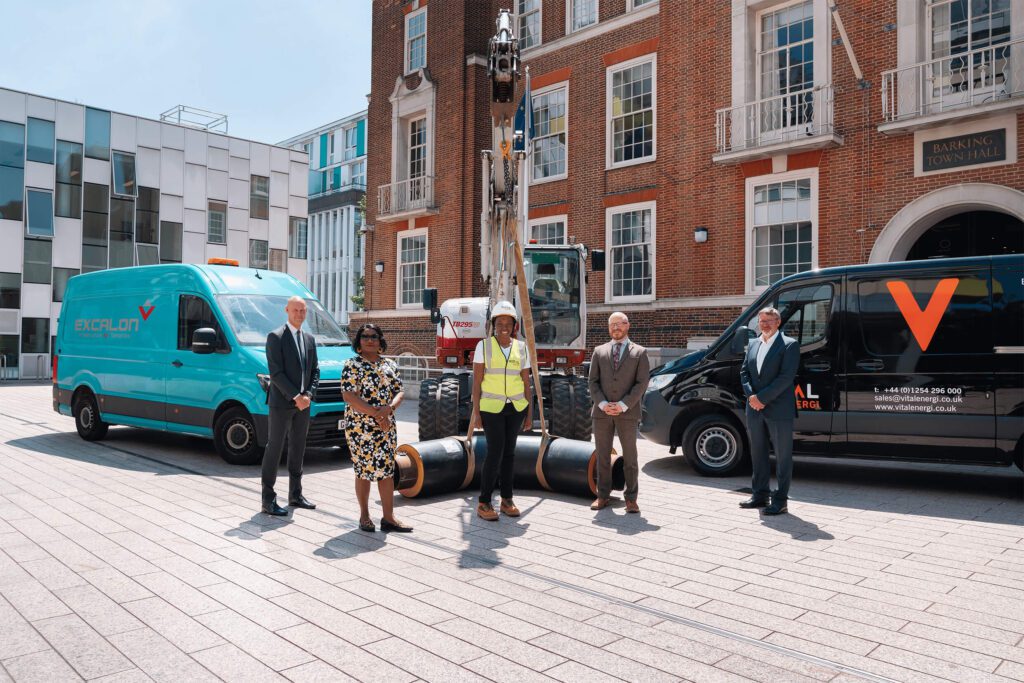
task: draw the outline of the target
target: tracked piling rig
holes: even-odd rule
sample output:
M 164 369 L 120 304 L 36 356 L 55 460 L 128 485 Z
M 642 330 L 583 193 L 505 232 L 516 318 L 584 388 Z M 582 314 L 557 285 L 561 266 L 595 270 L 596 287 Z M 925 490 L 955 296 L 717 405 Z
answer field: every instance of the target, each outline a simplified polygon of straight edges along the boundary
M 528 238 L 528 136 L 531 106 L 525 101 L 522 129 L 516 130 L 516 111 L 523 94 L 517 92 L 520 81 L 519 47 L 511 11 L 501 10 L 496 22 L 496 32 L 487 45 L 493 148 L 481 151 L 483 192 L 480 250 L 481 275 L 488 287 L 488 297 L 450 299 L 437 306 L 436 289 L 425 291 L 424 306 L 432 311 L 432 320 L 436 325 L 436 358 L 444 370 L 440 377 L 426 378 L 420 385 L 419 438 L 425 440 L 465 433 L 471 416 L 472 354 L 478 342 L 490 335 L 489 313 L 496 300 L 513 301 L 520 315 L 519 335 L 528 343 L 539 403 L 534 413 L 553 435 L 588 441 L 591 437 L 591 400 L 586 378 L 575 373 L 583 363 L 586 349 L 586 248 L 566 238 L 553 243 Z

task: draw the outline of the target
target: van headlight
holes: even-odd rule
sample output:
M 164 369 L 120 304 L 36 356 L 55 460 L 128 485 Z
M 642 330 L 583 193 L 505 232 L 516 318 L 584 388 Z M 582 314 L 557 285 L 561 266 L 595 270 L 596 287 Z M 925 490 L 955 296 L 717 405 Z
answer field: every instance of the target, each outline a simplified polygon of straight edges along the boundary
M 651 378 L 648 387 L 648 391 L 656 391 L 660 390 L 669 384 L 675 377 L 675 375 L 666 373 L 666 374 L 655 375 L 655 376 Z
M 269 391 L 270 385 L 270 374 L 259 373 L 256 375 L 262 389 L 266 392 Z

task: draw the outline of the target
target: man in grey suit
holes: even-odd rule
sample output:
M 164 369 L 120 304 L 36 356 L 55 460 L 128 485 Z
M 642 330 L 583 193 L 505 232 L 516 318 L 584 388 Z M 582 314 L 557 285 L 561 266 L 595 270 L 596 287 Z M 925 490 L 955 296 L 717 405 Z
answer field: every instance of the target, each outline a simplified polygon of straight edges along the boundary
M 319 379 L 319 371 L 315 340 L 311 334 L 301 330 L 308 309 L 302 297 L 294 296 L 289 299 L 285 308 L 287 323 L 269 334 L 266 343 L 266 353 L 270 377 L 267 401 L 269 408 L 269 437 L 262 464 L 262 512 L 276 516 L 285 516 L 288 511 L 277 504 L 274 488 L 286 435 L 289 442 L 288 468 L 289 472 L 289 504 L 295 508 L 313 509 L 317 507 L 303 497 L 301 485 L 302 467 L 310 415 L 309 410 Z
M 615 312 L 608 319 L 611 341 L 596 348 L 592 356 L 589 375 L 589 389 L 594 403 L 593 414 L 593 430 L 596 446 L 598 465 L 597 480 L 598 496 L 591 506 L 591 510 L 600 510 L 610 503 L 612 482 L 611 467 L 611 453 L 613 437 L 617 433 L 623 450 L 625 481 L 624 495 L 627 513 L 639 513 L 637 500 L 638 488 L 637 433 L 641 416 L 640 401 L 650 381 L 650 367 L 646 349 L 630 341 L 628 334 L 630 324 L 625 313 Z
M 800 351 L 798 341 L 780 333 L 781 315 L 774 307 L 767 307 L 758 312 L 758 325 L 761 335 L 750 342 L 740 373 L 742 386 L 747 399 L 746 420 L 750 441 L 753 472 L 752 481 L 753 496 L 739 505 L 744 508 L 765 508 L 765 515 L 785 514 L 792 473 L 793 424 L 797 413 L 793 389 L 800 360 Z M 770 465 L 768 453 L 769 437 L 774 446 L 777 468 L 777 490 L 773 492 L 769 503 Z

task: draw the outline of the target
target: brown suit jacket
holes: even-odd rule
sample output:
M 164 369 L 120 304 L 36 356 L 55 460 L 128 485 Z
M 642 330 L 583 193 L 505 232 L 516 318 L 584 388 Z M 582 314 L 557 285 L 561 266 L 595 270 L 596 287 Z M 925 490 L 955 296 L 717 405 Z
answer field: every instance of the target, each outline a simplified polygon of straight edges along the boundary
M 650 378 L 650 364 L 645 348 L 631 341 L 617 370 L 613 370 L 612 354 L 613 342 L 609 342 L 598 347 L 594 350 L 591 361 L 589 377 L 590 394 L 593 400 L 593 418 L 598 419 L 612 419 L 598 407 L 603 400 L 612 403 L 620 401 L 626 404 L 628 410 L 616 419 L 639 421 L 641 417 L 640 402 L 647 388 Z

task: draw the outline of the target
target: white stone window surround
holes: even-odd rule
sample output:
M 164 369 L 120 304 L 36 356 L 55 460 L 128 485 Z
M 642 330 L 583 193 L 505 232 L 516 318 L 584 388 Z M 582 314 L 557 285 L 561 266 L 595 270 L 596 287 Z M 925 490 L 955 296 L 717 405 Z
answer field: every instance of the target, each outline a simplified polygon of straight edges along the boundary
M 757 58 L 761 16 L 768 12 L 773 12 L 790 5 L 800 4 L 806 0 L 732 0 L 732 106 L 736 107 L 756 101 L 759 96 L 760 73 Z M 814 88 L 832 83 L 831 48 L 832 22 L 827 0 L 813 0 L 814 45 L 813 49 L 814 65 Z M 819 115 L 820 109 L 816 108 L 815 116 Z
M 568 245 L 568 214 L 558 214 L 539 218 L 529 219 L 528 224 L 528 239 L 535 239 L 534 230 L 534 226 L 543 226 L 560 223 L 562 226 L 562 241 L 556 244 L 564 245 Z M 542 242 L 538 241 L 538 244 L 555 244 L 557 243 Z
M 605 208 L 605 248 L 607 256 L 604 299 L 605 303 L 637 303 L 655 301 L 657 291 L 657 201 L 646 201 Z M 615 262 L 612 231 L 613 227 L 613 216 L 625 213 L 650 210 L 651 218 L 649 250 L 651 289 L 649 294 L 641 295 L 613 296 L 613 277 Z
M 811 262 L 811 270 L 818 268 L 819 230 L 819 169 L 811 168 L 782 173 L 771 174 L 747 178 L 745 182 L 745 253 L 744 257 L 745 269 L 745 295 L 755 295 L 767 290 L 768 286 L 755 286 L 755 267 L 754 230 L 756 226 L 754 219 L 754 189 L 759 186 L 795 180 L 810 179 Z
M 428 29 L 427 6 L 405 15 L 404 21 L 403 62 L 403 71 L 406 76 L 427 66 L 427 27 Z M 422 39 L 422 63 L 415 64 L 411 64 L 411 39 Z M 423 16 L 423 33 L 410 37 L 409 31 L 411 22 Z
M 423 263 L 423 280 L 425 285 L 429 280 L 429 237 L 427 228 L 416 228 L 397 232 L 396 237 L 395 284 L 396 288 L 395 295 L 396 309 L 422 309 L 422 300 L 409 303 L 403 303 L 403 264 L 402 257 L 403 241 L 407 239 L 420 236 L 424 236 L 424 258 L 422 262 L 416 261 L 410 263 Z
M 410 122 L 421 117 L 426 119 L 427 148 L 425 176 L 434 176 L 435 104 L 435 87 L 426 69 L 418 72 L 420 82 L 416 89 L 411 91 L 406 88 L 405 77 L 397 77 L 395 88 L 389 99 L 392 106 L 392 132 L 391 183 L 407 180 L 409 163 L 408 135 Z
M 569 145 L 569 96 L 570 92 L 569 81 L 565 80 L 543 87 L 531 92 L 531 97 L 535 98 L 564 88 L 564 128 L 565 146 L 564 173 L 553 175 L 538 179 L 533 179 L 533 157 L 531 152 L 529 173 L 530 185 L 537 185 L 553 181 L 562 180 L 568 177 Z M 532 147 L 534 138 L 530 138 Z M 536 119 L 533 124 L 536 126 Z
M 658 85 L 657 53 L 655 52 L 606 67 L 606 113 L 605 117 L 606 149 L 606 161 L 605 170 L 624 167 L 656 161 L 657 155 Z M 618 72 L 647 62 L 651 62 L 652 66 L 651 78 L 652 82 L 652 153 L 648 156 L 618 162 L 614 161 L 613 111 L 612 107 L 613 95 L 613 75 Z
M 568 35 L 572 33 L 582 31 L 586 29 L 600 24 L 600 0 L 566 0 L 566 26 L 565 34 Z M 592 22 L 577 28 L 573 27 L 574 19 L 574 10 L 578 3 L 592 3 L 594 18 Z
M 627 11 L 633 11 L 640 8 L 650 6 L 658 3 L 660 0 L 628 0 Z

